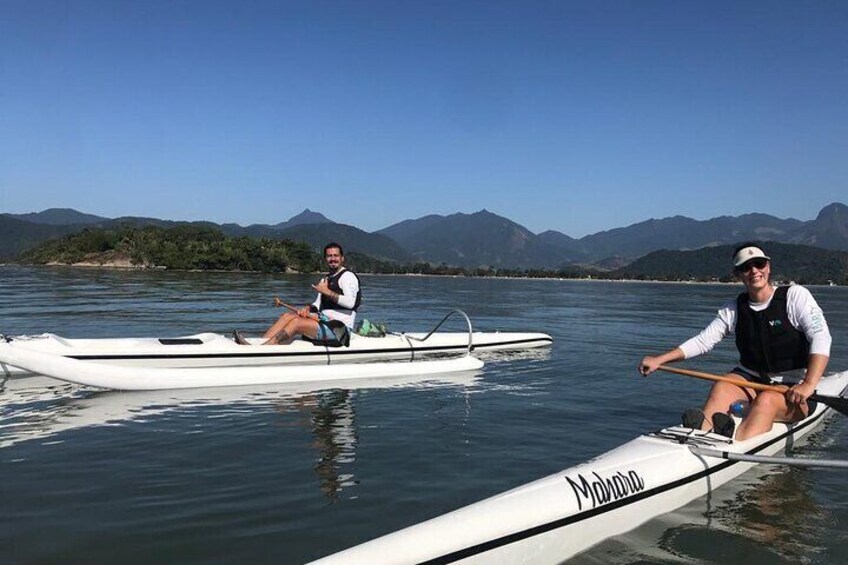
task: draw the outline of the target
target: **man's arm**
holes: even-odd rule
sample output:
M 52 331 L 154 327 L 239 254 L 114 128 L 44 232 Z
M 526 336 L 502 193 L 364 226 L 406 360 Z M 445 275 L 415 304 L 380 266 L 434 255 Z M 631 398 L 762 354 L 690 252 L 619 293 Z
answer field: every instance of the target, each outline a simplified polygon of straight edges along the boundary
M 356 303 L 356 298 L 359 291 L 359 283 L 357 277 L 352 273 L 348 271 L 340 276 L 339 284 L 342 290 L 343 294 L 335 294 L 335 302 L 341 307 L 347 309 L 353 309 Z
M 314 305 L 318 305 L 322 295 L 343 309 L 353 309 L 356 303 L 356 297 L 359 290 L 359 285 L 357 277 L 349 271 L 345 271 L 339 278 L 339 285 L 342 291 L 341 293 L 334 292 L 329 287 L 325 279 L 323 279 L 312 287 L 319 292 L 319 296 Z

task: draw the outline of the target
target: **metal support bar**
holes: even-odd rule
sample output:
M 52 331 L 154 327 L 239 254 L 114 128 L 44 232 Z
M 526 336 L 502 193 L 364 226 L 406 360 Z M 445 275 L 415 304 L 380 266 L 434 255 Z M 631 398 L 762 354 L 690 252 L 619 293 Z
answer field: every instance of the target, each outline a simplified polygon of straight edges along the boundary
M 840 460 L 834 460 L 768 456 L 741 454 L 718 450 L 696 447 L 689 447 L 693 454 L 709 457 L 719 458 L 728 460 L 767 464 L 778 464 L 794 466 L 813 467 L 848 468 L 848 461 Z
M 463 316 L 466 321 L 468 329 L 468 344 L 467 353 L 470 355 L 473 350 L 473 331 L 471 321 L 468 315 L 462 310 L 458 309 L 454 309 L 445 316 L 427 335 L 422 338 L 413 337 L 406 334 L 400 334 L 410 340 L 414 340 L 420 342 L 426 341 L 430 336 L 434 334 L 443 323 L 454 314 L 457 313 Z

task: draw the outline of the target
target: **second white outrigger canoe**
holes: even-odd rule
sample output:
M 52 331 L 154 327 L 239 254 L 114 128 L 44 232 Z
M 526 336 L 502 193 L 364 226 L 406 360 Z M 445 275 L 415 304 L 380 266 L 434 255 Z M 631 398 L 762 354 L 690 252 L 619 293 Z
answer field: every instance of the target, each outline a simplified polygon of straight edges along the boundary
M 435 354 L 455 353 L 460 354 L 468 349 L 468 334 L 459 332 L 435 333 L 426 341 L 417 341 L 426 334 L 420 333 L 389 335 L 382 337 L 367 337 L 352 335 L 349 347 L 326 347 L 303 340 L 287 345 L 258 345 L 264 340 L 257 338 L 250 338 L 251 346 L 238 345 L 230 338 L 219 334 L 207 333 L 171 338 L 135 338 L 67 339 L 54 334 L 43 334 L 36 336 L 10 336 L 8 345 L 16 349 L 49 354 L 100 364 L 141 367 L 174 368 L 248 367 L 287 365 L 334 364 L 381 360 L 416 361 Z M 519 350 L 549 346 L 552 342 L 550 335 L 538 333 L 473 332 L 472 337 L 472 351 Z M 0 362 L 0 375 L 23 374 L 24 369 Z
M 629 531 L 653 518 L 678 508 L 712 491 L 751 468 L 761 456 L 772 456 L 792 446 L 811 431 L 832 409 L 818 402 L 807 418 L 792 424 L 775 424 L 770 432 L 742 441 L 734 441 L 722 436 L 677 426 L 641 436 L 592 460 L 493 497 L 316 561 L 316 565 L 378 565 L 467 563 L 494 564 L 557 564 L 610 537 Z M 822 378 L 817 393 L 830 396 L 843 396 L 848 385 L 848 371 Z
M 442 354 L 502 350 L 525 350 L 552 345 L 552 336 L 542 333 L 510 332 L 473 332 L 469 317 L 459 309 L 449 313 L 430 333 L 390 333 L 382 337 L 368 337 L 352 334 L 349 346 L 330 347 L 299 339 L 288 345 L 261 345 L 265 340 L 261 338 L 249 338 L 250 345 L 239 345 L 227 336 L 211 333 L 165 338 L 150 337 L 134 338 L 71 339 L 48 333 L 32 336 L 0 336 L 12 348 L 55 355 L 92 363 L 133 367 L 169 368 L 255 367 L 264 366 L 327 364 L 388 360 L 417 361 L 423 357 Z M 439 332 L 435 331 L 453 314 L 461 314 L 468 324 L 468 332 Z M 25 374 L 26 369 L 0 361 L 0 375 Z

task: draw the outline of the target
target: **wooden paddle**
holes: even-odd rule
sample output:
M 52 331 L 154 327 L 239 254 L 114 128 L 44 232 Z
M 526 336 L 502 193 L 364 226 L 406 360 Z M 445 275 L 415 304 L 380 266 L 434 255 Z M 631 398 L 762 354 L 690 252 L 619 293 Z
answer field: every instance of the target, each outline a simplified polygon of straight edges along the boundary
M 299 309 L 289 304 L 284 302 L 277 297 L 274 297 L 274 307 L 284 307 L 288 309 L 297 314 L 299 314 Z M 316 314 L 311 314 L 307 317 L 316 321 L 320 321 L 321 317 Z
M 277 297 L 274 297 L 274 306 L 277 307 L 284 307 L 296 313 L 298 312 L 298 309 L 293 306 L 282 301 Z
M 677 368 L 666 365 L 660 365 L 658 369 L 666 372 L 688 376 L 701 379 L 719 382 L 727 382 L 745 388 L 761 391 L 773 391 L 783 394 L 790 388 L 785 385 L 771 385 L 723 376 L 691 370 Z M 847 416 L 848 416 L 848 398 L 834 396 L 820 395 L 814 392 L 808 400 L 819 402 Z

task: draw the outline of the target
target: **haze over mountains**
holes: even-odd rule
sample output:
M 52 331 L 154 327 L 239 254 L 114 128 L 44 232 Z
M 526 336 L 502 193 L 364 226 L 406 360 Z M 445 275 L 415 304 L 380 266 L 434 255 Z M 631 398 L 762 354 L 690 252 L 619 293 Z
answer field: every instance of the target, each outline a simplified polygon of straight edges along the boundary
M 424 262 L 470 267 L 486 267 L 520 269 L 556 269 L 573 264 L 619 267 L 656 250 L 689 250 L 735 243 L 746 239 L 808 245 L 833 250 L 848 251 L 848 205 L 834 203 L 824 207 L 813 220 L 784 219 L 757 213 L 697 220 L 681 216 L 650 220 L 574 239 L 556 230 L 535 234 L 513 221 L 485 210 L 470 214 L 430 215 L 403 221 L 371 233 L 349 225 L 336 223 L 322 214 L 308 210 L 275 225 L 259 224 L 245 226 L 207 222 L 189 222 L 218 228 L 228 235 L 300 240 L 318 249 L 329 240 L 339 241 L 348 250 L 399 263 Z M 68 209 L 52 209 L 30 214 L 0 214 L 0 256 L 9 257 L 44 240 L 94 227 L 108 228 L 123 224 L 170 226 L 185 223 L 151 218 L 126 217 L 109 219 Z

